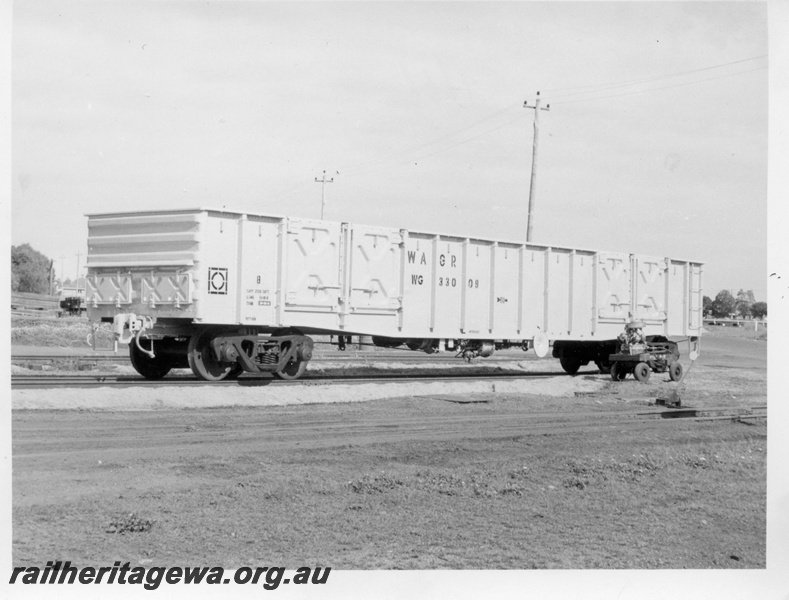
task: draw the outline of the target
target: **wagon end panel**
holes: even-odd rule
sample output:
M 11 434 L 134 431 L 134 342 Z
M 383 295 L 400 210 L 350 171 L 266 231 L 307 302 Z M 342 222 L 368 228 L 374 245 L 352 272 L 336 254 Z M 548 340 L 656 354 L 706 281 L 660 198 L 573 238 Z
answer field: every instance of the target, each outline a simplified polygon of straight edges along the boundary
M 667 274 L 667 313 L 666 334 L 675 336 L 700 335 L 702 328 L 702 265 L 698 263 L 692 263 L 681 261 L 669 260 Z
M 193 319 L 197 314 L 197 305 L 195 301 L 203 212 L 198 210 L 91 215 L 88 220 L 88 242 L 86 292 L 86 302 L 89 320 L 112 319 L 115 314 L 132 313 L 159 318 Z
M 686 335 L 697 336 L 701 335 L 703 328 L 703 265 L 700 263 L 689 263 L 690 294 L 689 303 L 689 327 Z

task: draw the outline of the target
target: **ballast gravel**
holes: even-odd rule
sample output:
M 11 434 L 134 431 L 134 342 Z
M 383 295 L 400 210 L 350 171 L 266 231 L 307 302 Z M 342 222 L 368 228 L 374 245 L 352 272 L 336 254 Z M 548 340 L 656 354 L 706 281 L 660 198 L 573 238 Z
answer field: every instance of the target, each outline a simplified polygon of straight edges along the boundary
M 455 395 L 460 398 L 490 393 L 529 394 L 559 397 L 594 392 L 603 388 L 607 378 L 596 374 L 572 376 L 558 373 L 554 376 L 524 379 L 508 379 L 441 381 L 432 382 L 392 381 L 381 383 L 361 383 L 311 382 L 298 385 L 282 385 L 259 379 L 257 384 L 214 386 L 123 387 L 105 387 L 73 389 L 12 389 L 12 410 L 98 410 L 121 411 L 229 407 L 279 406 L 297 404 L 360 402 L 407 396 Z M 346 364 L 339 370 L 318 368 L 314 372 L 362 375 L 374 365 Z M 519 363 L 517 370 L 536 372 L 535 363 Z M 382 370 L 387 367 L 377 363 L 372 370 Z M 511 362 L 507 367 L 510 371 L 513 366 Z

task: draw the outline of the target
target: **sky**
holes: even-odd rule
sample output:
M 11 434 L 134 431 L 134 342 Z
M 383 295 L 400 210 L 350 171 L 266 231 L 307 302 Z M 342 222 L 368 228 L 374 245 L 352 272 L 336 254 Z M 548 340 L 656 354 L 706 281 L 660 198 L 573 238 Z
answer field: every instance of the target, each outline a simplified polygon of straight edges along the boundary
M 253 2 L 71 2 L 18 2 L 13 5 L 11 187 L 12 245 L 28 243 L 54 260 L 58 274 L 73 279 L 86 260 L 87 213 L 168 208 L 219 207 L 245 212 L 319 218 L 322 192 L 326 194 L 325 219 L 509 241 L 525 242 L 533 146 L 534 102 L 540 90 L 539 140 L 532 241 L 541 244 L 637 253 L 704 262 L 704 295 L 750 288 L 758 300 L 767 300 L 768 10 L 762 2 L 600 2 L 279 3 Z

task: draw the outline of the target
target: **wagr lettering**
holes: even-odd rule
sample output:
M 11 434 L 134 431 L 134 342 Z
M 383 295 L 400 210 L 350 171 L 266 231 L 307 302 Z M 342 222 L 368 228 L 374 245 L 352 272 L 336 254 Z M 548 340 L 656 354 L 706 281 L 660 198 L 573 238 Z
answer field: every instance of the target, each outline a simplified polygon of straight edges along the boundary
M 439 257 L 439 265 L 442 267 L 447 266 L 447 263 L 449 263 L 450 268 L 457 268 L 457 257 L 450 254 L 448 258 L 443 253 Z

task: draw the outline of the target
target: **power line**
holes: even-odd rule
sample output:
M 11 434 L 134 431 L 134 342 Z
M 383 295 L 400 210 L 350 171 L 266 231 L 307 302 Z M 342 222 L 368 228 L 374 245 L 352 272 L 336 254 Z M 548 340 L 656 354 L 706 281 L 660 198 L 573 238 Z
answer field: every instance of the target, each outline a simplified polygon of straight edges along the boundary
M 414 155 L 398 160 L 388 160 L 383 163 L 364 170 L 352 173 L 354 175 L 366 175 L 390 168 L 388 163 L 396 164 L 415 161 L 417 162 L 433 155 L 448 151 L 500 129 L 525 118 L 524 115 L 518 115 L 517 117 L 491 128 L 461 140 L 446 147 L 441 148 L 425 153 Z
M 557 105 L 579 102 L 583 102 L 613 98 L 650 92 L 697 84 L 738 75 L 745 74 L 766 69 L 766 67 L 759 67 L 759 68 L 722 75 L 715 77 L 707 78 L 699 80 L 646 89 L 607 95 L 588 98 L 582 98 L 571 100 L 562 100 L 552 102 Z
M 622 87 L 666 79 L 725 67 L 761 59 L 767 57 L 767 54 L 758 56 L 701 68 L 692 70 L 677 72 L 659 76 L 621 82 L 613 82 L 583 86 L 549 89 L 543 91 L 556 94 L 559 96 L 569 96 L 600 91 L 604 91 L 608 89 L 616 89 Z M 571 92 L 568 94 L 563 94 L 566 90 Z M 571 90 L 582 90 L 584 91 L 573 92 Z
M 464 127 L 434 139 L 406 148 L 402 150 L 383 155 L 371 160 L 353 165 L 342 167 L 338 169 L 339 173 L 344 174 L 350 171 L 389 162 L 402 156 L 408 155 L 425 148 L 439 144 L 464 132 L 470 130 L 483 123 L 491 120 L 506 112 L 512 111 L 517 105 L 509 105 L 486 116 Z
M 413 158 L 413 152 L 425 149 L 456 136 L 498 116 L 505 112 L 512 110 L 514 104 L 488 115 L 471 124 L 439 138 L 410 147 L 397 152 L 391 153 L 366 162 L 343 168 L 337 171 L 338 175 L 350 174 L 356 176 L 374 173 L 387 168 L 393 163 L 409 162 L 413 160 L 421 160 L 430 156 L 453 149 L 504 127 L 524 118 L 524 115 L 520 114 L 514 119 L 510 119 L 500 124 L 460 140 L 442 148 L 437 149 L 430 152 L 418 154 Z M 281 192 L 272 194 L 268 199 L 272 200 L 283 200 L 304 191 L 309 186 L 309 182 L 302 182 Z M 321 182 L 320 179 L 315 178 L 315 182 Z

